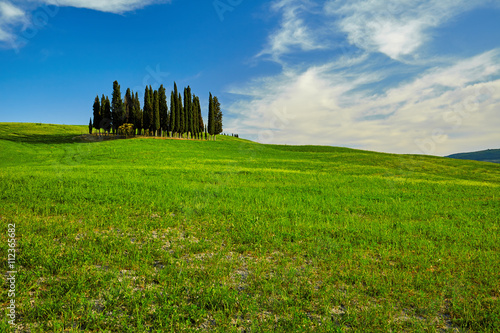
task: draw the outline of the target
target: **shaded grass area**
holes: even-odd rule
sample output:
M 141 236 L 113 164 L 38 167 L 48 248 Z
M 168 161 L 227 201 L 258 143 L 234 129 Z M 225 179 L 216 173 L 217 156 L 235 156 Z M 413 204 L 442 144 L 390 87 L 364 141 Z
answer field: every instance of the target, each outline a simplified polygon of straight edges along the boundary
M 90 143 L 32 143 L 28 140 L 9 140 L 9 125 L 26 134 L 68 136 L 81 134 L 78 127 L 33 129 L 36 125 L 0 124 L 0 149 L 7 158 L 0 160 L 0 212 L 2 231 L 0 247 L 3 254 L 7 249 L 6 224 L 15 222 L 18 242 L 18 275 L 19 331 L 45 332 L 74 331 L 103 332 L 196 331 L 231 332 L 439 331 L 466 330 L 477 333 L 500 330 L 500 258 L 499 253 L 500 167 L 492 164 L 431 157 L 382 154 L 332 147 L 301 147 L 261 145 L 230 137 L 219 137 L 217 142 L 136 139 Z M 8 329 L 7 319 L 2 318 L 2 329 Z M 1 295 L 7 305 L 6 288 Z M 0 266 L 7 271 L 5 259 Z
M 88 133 L 88 126 L 62 125 L 43 124 L 9 123 L 0 123 L 0 140 L 5 140 L 19 143 L 40 144 L 60 144 L 71 143 L 73 136 Z

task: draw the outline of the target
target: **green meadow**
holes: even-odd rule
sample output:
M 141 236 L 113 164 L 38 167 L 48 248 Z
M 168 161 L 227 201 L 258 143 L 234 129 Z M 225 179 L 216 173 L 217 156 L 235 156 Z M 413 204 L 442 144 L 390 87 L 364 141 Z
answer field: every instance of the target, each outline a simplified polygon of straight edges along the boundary
M 88 130 L 87 126 L 0 123 L 0 243 L 2 275 L 8 271 L 9 224 L 15 224 L 16 254 L 16 327 L 12 329 L 7 316 L 10 299 L 6 279 L 1 290 L 2 315 L 0 326 L 2 332 L 391 332 L 500 332 L 500 164 L 424 156 L 386 154 L 335 147 L 264 145 L 238 138 L 218 136 L 217 141 L 168 140 L 143 138 L 89 142 L 73 139 Z

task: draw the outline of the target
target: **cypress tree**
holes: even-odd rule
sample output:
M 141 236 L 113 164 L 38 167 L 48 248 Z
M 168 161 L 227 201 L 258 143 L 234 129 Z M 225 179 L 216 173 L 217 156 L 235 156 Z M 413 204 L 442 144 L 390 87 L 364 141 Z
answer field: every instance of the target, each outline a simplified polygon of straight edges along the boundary
M 218 134 L 222 133 L 223 129 L 222 122 L 222 114 L 220 104 L 217 97 L 215 95 L 213 98 L 214 110 L 213 109 L 214 118 L 214 135 L 218 135 Z
M 160 121 L 159 104 L 159 100 L 158 91 L 154 89 L 153 96 L 153 132 L 155 136 L 158 136 L 158 132 L 160 129 Z
M 111 129 L 111 111 L 110 102 L 108 97 L 103 95 L 101 101 L 101 117 L 102 119 L 100 128 L 101 127 L 106 133 L 107 131 L 108 135 Z
M 156 121 L 155 112 L 155 98 L 154 94 L 155 92 L 151 86 L 149 86 L 149 91 L 151 110 L 151 130 L 154 134 L 154 129 Z
M 101 107 L 99 99 L 99 96 L 96 96 L 93 107 L 93 116 L 94 118 L 93 123 L 93 127 L 97 129 L 96 130 L 100 131 L 101 115 Z
M 174 92 L 173 90 L 174 95 L 174 99 L 175 119 L 175 133 L 179 135 L 180 137 L 180 120 L 181 116 L 179 108 L 179 99 L 177 86 L 174 80 Z
M 186 137 L 189 138 L 189 125 L 188 127 L 189 121 L 189 102 L 187 92 L 187 88 L 184 88 L 184 106 L 183 110 L 184 118 L 184 127 L 186 134 L 187 132 Z
M 188 85 L 188 92 L 190 104 L 189 111 L 190 114 L 189 119 L 189 126 L 192 138 L 195 134 L 195 123 L 194 104 L 194 100 L 192 96 L 191 88 Z
M 198 139 L 198 130 L 199 126 L 198 123 L 199 120 L 198 115 L 197 97 L 194 93 L 193 95 L 192 114 L 193 119 L 192 122 L 193 134 L 196 139 Z
M 201 109 L 201 105 L 200 102 L 199 97 L 197 97 L 198 115 L 198 128 L 200 133 L 203 133 L 204 131 L 204 123 Z
M 145 90 L 144 99 L 143 120 L 143 126 L 144 130 L 149 130 L 151 126 L 151 115 L 152 107 L 150 103 L 150 95 L 149 87 L 146 86 Z
M 178 102 L 179 100 L 180 119 L 180 125 L 181 137 L 183 137 L 183 136 L 186 131 L 186 116 L 184 108 L 184 106 L 186 103 L 186 98 L 185 100 L 186 94 L 186 90 L 184 87 L 184 98 L 182 98 L 180 92 L 179 93 L 179 97 Z
M 106 100 L 104 95 L 103 93 L 100 102 L 101 102 L 100 105 L 101 106 L 100 115 L 101 120 L 100 123 L 100 128 L 104 130 L 106 133 L 106 129 L 108 121 L 105 117 L 104 115 L 105 111 L 105 102 Z
M 112 99 L 111 112 L 113 127 L 114 131 L 116 132 L 119 127 L 123 124 L 124 118 L 124 107 L 122 99 L 120 90 L 120 86 L 117 81 L 113 81 L 113 92 Z
M 173 137 L 177 130 L 176 125 L 176 97 L 173 91 L 171 91 L 170 108 L 170 124 L 169 129 L 172 133 L 172 137 Z
M 135 96 L 133 91 L 132 90 L 130 94 L 129 107 L 129 116 L 127 122 L 133 125 L 134 125 L 134 130 L 136 127 L 136 119 L 137 115 L 136 106 Z M 129 90 L 130 89 L 126 90 L 129 91 Z
M 149 112 L 150 112 L 149 117 L 150 121 L 150 125 L 149 129 L 151 133 L 154 133 L 153 126 L 154 128 L 154 92 L 150 84 L 149 89 L 149 107 L 150 105 Z
M 108 116 L 109 121 L 108 126 L 108 133 L 109 135 L 112 130 L 112 118 L 111 107 L 111 103 L 109 99 L 109 96 L 106 96 L 105 107 L 105 111 Z
M 177 108 L 179 117 L 179 129 L 178 127 L 179 133 L 179 137 L 182 137 L 185 129 L 184 128 L 184 124 L 183 105 L 183 101 L 180 92 L 178 93 L 177 104 Z
M 143 113 L 141 109 L 139 97 L 137 92 L 136 92 L 134 101 L 135 117 L 135 126 L 138 132 L 138 136 L 142 134 L 143 123 L 142 125 L 143 117 Z
M 124 113 L 124 122 L 126 123 L 130 123 L 130 119 L 133 117 L 131 116 L 132 110 L 132 98 L 130 88 L 127 88 L 124 100 L 124 108 L 125 112 Z
M 101 119 L 105 119 L 103 117 L 105 105 L 105 96 L 103 93 L 100 101 L 101 109 L 100 113 L 101 115 Z
M 204 129 L 203 119 L 202 117 L 200 100 L 198 96 L 194 96 L 194 114 L 195 120 L 194 124 L 195 128 L 195 132 L 197 133 L 197 137 L 199 140 L 201 135 L 202 136 Z
M 162 84 L 158 90 L 159 100 L 159 104 L 160 126 L 163 137 L 163 133 L 166 132 L 168 133 L 168 126 L 169 122 L 168 115 L 168 108 L 167 104 L 166 91 Z
M 184 116 L 184 128 L 186 133 L 187 138 L 189 138 L 190 126 L 189 128 L 190 118 L 190 100 L 189 91 L 188 93 L 189 86 L 188 88 L 184 88 L 184 110 L 183 108 Z
M 208 122 L 208 133 L 209 135 L 213 135 L 214 133 L 214 107 L 212 95 L 210 92 L 209 99 L 209 103 Z
M 191 134 L 191 138 L 193 138 L 194 132 L 194 117 L 193 102 L 191 90 L 190 86 L 188 86 L 187 89 L 187 99 L 188 103 L 187 112 L 188 116 L 187 117 L 187 124 L 188 130 Z
M 89 126 L 89 134 L 92 134 L 93 123 L 92 122 L 92 117 L 90 117 Z

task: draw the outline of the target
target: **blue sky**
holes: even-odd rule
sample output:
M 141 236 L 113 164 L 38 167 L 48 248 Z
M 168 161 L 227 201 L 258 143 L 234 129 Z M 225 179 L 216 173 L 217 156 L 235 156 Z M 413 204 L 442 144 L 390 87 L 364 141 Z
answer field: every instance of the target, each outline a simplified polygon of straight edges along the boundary
M 111 0 L 0 0 L 0 122 L 40 122 L 66 124 L 88 124 L 95 95 L 111 95 L 113 81 L 118 80 L 124 93 L 127 87 L 139 92 L 141 99 L 145 85 L 173 87 L 174 80 L 181 88 L 188 85 L 202 101 L 205 117 L 209 91 L 219 97 L 224 115 L 225 131 L 264 143 L 332 145 L 395 153 L 413 153 L 438 155 L 500 147 L 500 6 L 497 0 L 430 0 L 285 0 L 269 1 L 231 0 L 199 1 Z

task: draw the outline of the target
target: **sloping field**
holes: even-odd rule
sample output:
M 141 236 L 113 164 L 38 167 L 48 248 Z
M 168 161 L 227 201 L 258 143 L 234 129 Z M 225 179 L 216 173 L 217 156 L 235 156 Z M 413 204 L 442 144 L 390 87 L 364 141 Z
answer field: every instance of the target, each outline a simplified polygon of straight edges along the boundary
M 178 140 L 130 139 L 87 143 L 72 139 L 85 131 L 87 126 L 73 126 L 0 123 L 0 244 L 2 273 L 15 269 L 15 298 L 10 296 L 7 282 L 1 290 L 3 310 L 15 299 L 17 332 L 181 332 L 185 331 L 238 332 L 446 331 L 491 332 L 500 331 L 500 165 L 433 157 L 394 155 L 332 147 L 263 145 L 230 137 L 219 137 L 217 142 Z M 7 255 L 14 223 L 16 252 L 14 266 L 9 267 Z M 9 317 L 3 315 L 0 330 L 9 331 Z

